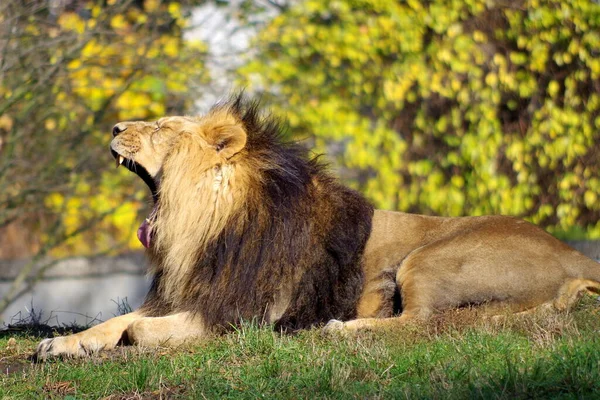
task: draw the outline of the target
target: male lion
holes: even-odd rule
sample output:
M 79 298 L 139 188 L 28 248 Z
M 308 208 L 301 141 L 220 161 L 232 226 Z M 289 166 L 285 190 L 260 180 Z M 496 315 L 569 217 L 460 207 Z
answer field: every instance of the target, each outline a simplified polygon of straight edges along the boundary
M 274 324 L 277 329 L 295 330 L 328 322 L 328 329 L 352 330 L 390 326 L 415 318 L 426 318 L 436 311 L 483 303 L 519 312 L 543 306 L 566 309 L 586 290 L 600 291 L 600 265 L 527 222 L 504 216 L 445 218 L 376 210 L 358 193 L 340 185 L 299 145 L 282 141 L 279 124 L 272 118 L 260 116 L 256 103 L 249 103 L 238 96 L 201 117 L 166 117 L 154 122 L 123 122 L 115 125 L 110 149 L 117 162 L 139 175 L 150 186 L 155 206 L 137 232 L 150 257 L 153 284 L 141 309 L 112 319 L 80 333 L 43 340 L 36 350 L 39 359 L 57 355 L 76 356 L 114 347 L 121 341 L 145 346 L 176 345 L 230 328 L 246 318 Z M 394 316 L 394 299 L 401 298 L 401 316 Z

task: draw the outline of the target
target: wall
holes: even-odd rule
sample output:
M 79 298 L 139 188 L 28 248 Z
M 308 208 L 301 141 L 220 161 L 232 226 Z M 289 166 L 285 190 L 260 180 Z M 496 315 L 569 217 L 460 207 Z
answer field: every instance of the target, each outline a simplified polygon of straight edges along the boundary
M 142 253 L 131 253 L 117 257 L 75 258 L 62 261 L 47 271 L 44 279 L 38 282 L 31 291 L 18 298 L 0 317 L 0 325 L 14 323 L 33 314 L 43 313 L 40 320 L 51 325 L 76 323 L 85 325 L 108 319 L 119 313 L 117 303 L 125 299 L 132 308 L 140 307 L 148 288 L 149 281 L 145 274 L 146 261 Z M 18 261 L 12 262 L 0 261 L 0 296 L 7 292 L 12 280 L 27 261 Z M 41 263 L 36 269 L 45 264 Z

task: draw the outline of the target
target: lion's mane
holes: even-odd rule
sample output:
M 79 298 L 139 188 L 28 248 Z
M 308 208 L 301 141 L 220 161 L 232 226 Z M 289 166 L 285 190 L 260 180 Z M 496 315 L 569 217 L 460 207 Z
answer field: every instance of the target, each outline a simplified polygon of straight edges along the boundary
M 310 159 L 304 146 L 283 140 L 281 126 L 275 118 L 262 116 L 256 102 L 248 102 L 240 95 L 215 107 L 210 113 L 198 120 L 209 133 L 224 123 L 239 125 L 246 134 L 245 147 L 225 164 L 208 165 L 204 159 L 200 142 L 190 131 L 181 133 L 164 163 L 159 192 L 160 197 L 155 231 L 156 245 L 150 250 L 153 278 L 151 289 L 142 308 L 148 315 L 163 315 L 174 312 L 190 311 L 200 316 L 209 328 L 226 328 L 245 320 L 255 319 L 276 324 L 278 328 L 294 330 L 325 322 L 331 318 L 348 319 L 355 317 L 357 304 L 363 285 L 361 257 L 371 230 L 373 207 L 358 193 L 341 185 L 325 171 L 325 167 L 314 159 Z

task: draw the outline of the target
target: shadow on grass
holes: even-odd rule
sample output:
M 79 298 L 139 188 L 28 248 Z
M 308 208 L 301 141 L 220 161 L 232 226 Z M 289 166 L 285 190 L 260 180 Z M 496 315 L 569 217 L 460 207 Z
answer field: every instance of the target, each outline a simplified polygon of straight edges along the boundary
M 52 326 L 41 323 L 19 323 L 15 324 L 7 325 L 6 328 L 0 330 L 0 339 L 11 338 L 37 338 L 41 339 L 53 337 L 57 335 L 66 335 L 83 331 L 88 328 L 86 327 L 76 325 Z

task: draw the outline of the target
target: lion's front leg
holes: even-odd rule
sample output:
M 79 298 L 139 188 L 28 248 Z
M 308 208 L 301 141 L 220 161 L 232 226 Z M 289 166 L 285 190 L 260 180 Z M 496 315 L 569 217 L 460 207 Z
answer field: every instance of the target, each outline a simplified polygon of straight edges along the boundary
M 37 348 L 35 355 L 36 359 L 43 360 L 52 356 L 63 356 L 74 357 L 87 355 L 98 351 L 111 349 L 115 347 L 122 337 L 128 326 L 133 322 L 144 317 L 138 312 L 133 312 L 125 315 L 113 318 L 105 322 L 84 331 L 75 334 L 45 339 L 40 342 Z
M 146 347 L 152 347 L 165 346 L 172 347 L 180 345 L 184 343 L 200 339 L 209 332 L 206 328 L 200 317 L 187 312 L 183 312 L 163 317 L 149 317 L 139 319 L 131 323 L 127 329 L 127 335 L 130 342 L 136 345 Z

